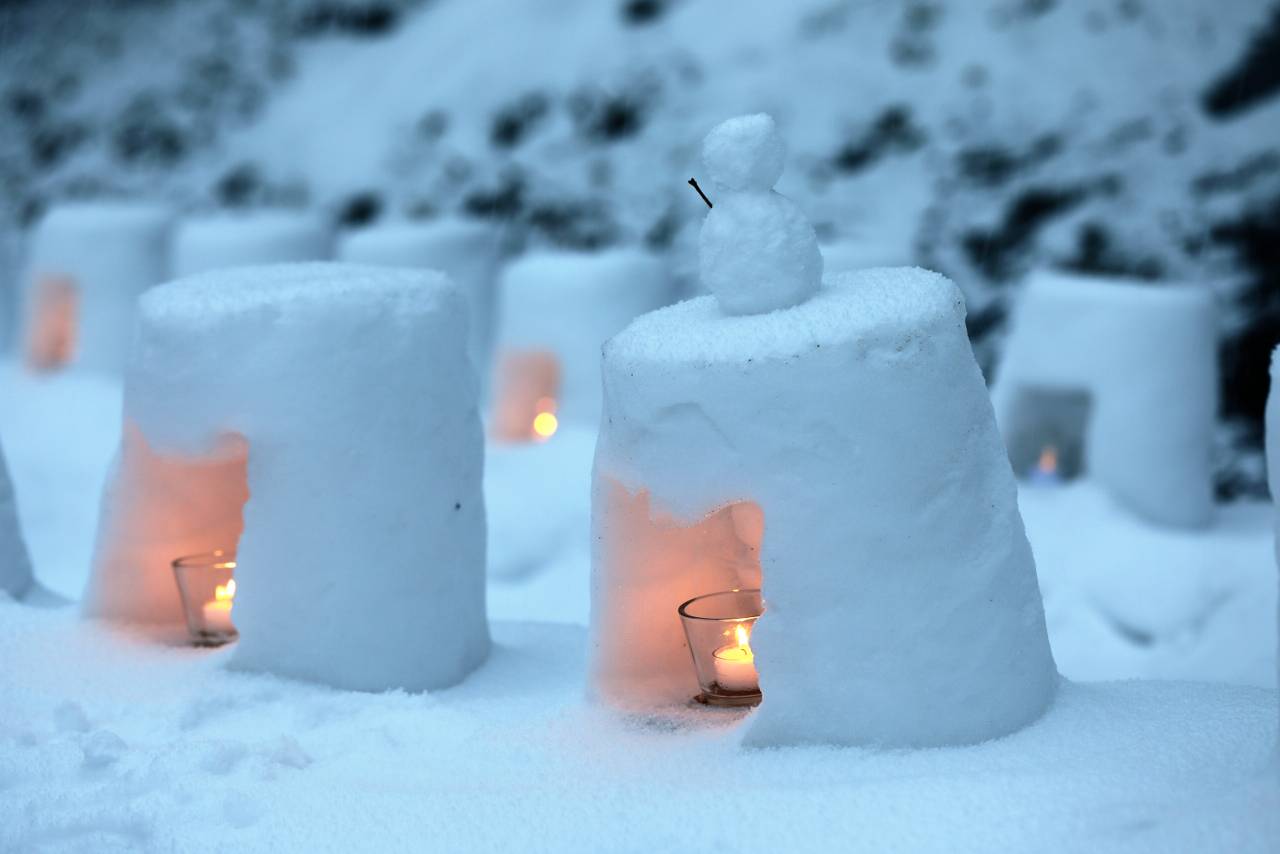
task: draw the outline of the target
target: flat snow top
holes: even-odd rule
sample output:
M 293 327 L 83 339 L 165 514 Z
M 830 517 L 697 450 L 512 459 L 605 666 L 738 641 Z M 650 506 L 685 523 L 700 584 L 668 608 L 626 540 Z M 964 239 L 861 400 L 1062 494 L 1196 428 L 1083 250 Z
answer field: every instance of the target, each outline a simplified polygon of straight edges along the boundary
M 561 251 L 546 251 L 531 253 L 513 262 L 504 273 L 504 287 L 510 290 L 541 288 L 563 291 L 577 291 L 588 294 L 606 284 L 611 287 L 624 283 L 630 276 L 636 279 L 635 286 L 645 288 L 654 278 L 664 274 L 664 269 L 656 256 L 642 250 L 631 248 L 617 248 L 595 252 Z
M 348 246 L 380 246 L 433 241 L 446 238 L 457 239 L 477 239 L 487 237 L 495 231 L 494 227 L 481 222 L 452 217 L 433 220 L 392 222 L 349 231 L 342 235 L 343 243 Z
M 913 266 L 862 270 L 828 276 L 815 296 L 796 306 L 758 315 L 728 315 L 722 312 L 714 296 L 699 297 L 652 312 L 636 319 L 606 345 L 606 356 L 612 361 L 655 363 L 734 362 L 749 358 L 784 357 L 814 349 L 815 344 L 835 344 L 855 340 L 867 346 L 898 346 L 904 335 L 931 330 L 941 325 L 964 319 L 964 299 L 956 286 L 942 275 Z
M 330 306 L 338 315 L 356 306 L 392 303 L 414 312 L 429 311 L 453 289 L 446 277 L 434 271 L 370 266 L 328 262 L 307 262 L 221 269 L 178 279 L 152 288 L 143 294 L 139 303 L 142 322 L 155 325 L 182 324 L 206 325 L 209 321 L 292 306 Z
M 119 229 L 146 229 L 164 227 L 172 218 L 172 212 L 162 204 L 143 201 L 118 200 L 59 204 L 52 207 L 40 222 L 39 230 L 47 232 L 74 231 L 78 233 L 113 231 Z
M 1152 281 L 1116 276 L 1086 275 L 1042 268 L 1029 277 L 1027 293 L 1059 300 L 1099 303 L 1119 307 L 1132 307 L 1156 310 L 1164 306 L 1183 306 L 1201 305 L 1206 311 L 1213 308 L 1213 294 L 1209 288 L 1201 285 L 1178 282 Z
M 216 240 L 225 235 L 239 236 L 248 231 L 265 239 L 274 236 L 315 233 L 324 231 L 324 225 L 317 216 L 305 211 L 283 210 L 261 210 L 257 211 L 209 214 L 187 217 L 182 220 L 179 227 L 179 236 L 183 241 L 200 240 Z

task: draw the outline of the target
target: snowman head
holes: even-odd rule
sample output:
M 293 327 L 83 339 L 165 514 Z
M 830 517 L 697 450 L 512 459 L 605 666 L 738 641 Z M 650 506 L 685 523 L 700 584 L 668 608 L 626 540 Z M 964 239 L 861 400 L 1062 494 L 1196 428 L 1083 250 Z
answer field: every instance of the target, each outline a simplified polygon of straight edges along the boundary
M 716 185 L 713 207 L 703 224 L 700 242 L 700 271 L 702 282 L 716 297 L 723 311 L 729 314 L 764 313 L 796 305 L 810 297 L 820 286 L 823 264 L 815 232 L 806 217 L 792 201 L 771 190 L 783 172 L 786 150 L 773 118 L 763 113 L 732 118 L 715 127 L 704 139 L 702 158 L 706 174 Z

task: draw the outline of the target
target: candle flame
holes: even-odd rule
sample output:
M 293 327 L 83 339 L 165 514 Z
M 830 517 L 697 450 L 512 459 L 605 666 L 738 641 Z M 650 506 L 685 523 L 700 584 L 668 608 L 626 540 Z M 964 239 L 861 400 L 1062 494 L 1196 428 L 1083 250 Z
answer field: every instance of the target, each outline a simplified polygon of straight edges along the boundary
M 1047 445 L 1042 450 L 1040 454 L 1037 466 L 1038 470 L 1044 474 L 1056 474 L 1058 467 L 1058 452 L 1056 447 L 1052 445 Z
M 535 438 L 545 440 L 551 437 L 558 430 L 558 417 L 554 414 L 555 406 L 555 399 L 543 398 L 538 401 L 538 411 L 533 420 L 532 427 Z
M 226 585 L 217 585 L 215 591 L 215 599 L 218 601 L 228 601 L 234 599 L 236 588 L 236 583 L 234 579 L 229 579 Z
M 735 640 L 739 648 L 746 650 L 750 655 L 749 637 L 750 633 L 744 624 L 739 623 L 735 627 Z

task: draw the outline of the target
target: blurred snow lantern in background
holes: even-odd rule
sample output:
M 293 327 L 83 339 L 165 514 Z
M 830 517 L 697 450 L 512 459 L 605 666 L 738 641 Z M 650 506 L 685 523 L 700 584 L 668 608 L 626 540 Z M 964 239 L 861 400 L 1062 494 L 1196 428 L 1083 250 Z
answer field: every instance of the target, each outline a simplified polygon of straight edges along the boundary
M 1280 469 L 1280 346 L 1272 352 L 1270 368 L 1270 388 L 1265 411 L 1265 450 L 1268 474 L 1268 483 L 1272 497 L 1273 511 L 1276 521 L 1276 540 L 1274 552 L 1278 568 L 1280 565 L 1280 511 Z M 1280 708 L 1277 718 L 1278 724 L 1275 763 L 1280 771 Z M 1280 684 L 1280 656 L 1277 660 L 1277 683 Z M 1278 617 L 1280 617 L 1280 603 L 1278 603 Z M 1278 651 L 1280 651 L 1280 637 L 1278 637 Z
M 913 266 L 913 255 L 906 247 L 885 241 L 868 238 L 848 237 L 825 244 L 820 247 L 824 262 L 824 271 L 827 275 L 871 268 Z
M 332 232 L 317 216 L 305 211 L 273 209 L 186 216 L 179 224 L 174 237 L 172 253 L 173 277 L 183 277 L 212 270 L 243 266 L 326 260 L 332 256 Z
M 19 522 L 16 500 L 2 447 L 0 447 L 0 593 L 16 598 L 24 596 L 33 586 L 33 576 L 30 562 Z
M 459 286 L 468 299 L 470 329 L 469 352 L 482 389 L 488 384 L 493 331 L 494 294 L 500 261 L 499 231 L 483 221 L 454 218 L 444 218 L 439 220 L 379 225 L 351 232 L 340 237 L 337 254 L 338 260 L 354 263 L 440 270 Z
M 94 563 L 83 606 L 88 615 L 136 621 L 181 621 L 183 612 L 169 562 L 180 556 L 222 549 L 235 554 L 234 627 L 241 633 L 232 665 L 358 690 L 441 688 L 458 682 L 487 656 L 489 641 L 485 613 L 483 438 L 466 352 L 465 297 L 439 273 L 337 264 L 300 264 L 218 271 L 172 282 L 149 291 L 140 301 L 140 324 L 125 385 L 125 438 L 105 493 Z
M 544 252 L 527 255 L 507 267 L 501 280 L 496 371 L 492 386 L 491 435 L 498 440 L 512 442 L 548 439 L 562 422 L 594 426 L 600 415 L 600 355 L 602 343 L 638 315 L 666 304 L 672 297 L 672 284 L 661 259 L 638 249 L 615 249 L 599 252 Z
M 1217 409 L 1217 326 L 1213 296 L 1207 288 L 1156 284 L 1041 271 L 1030 278 L 1012 318 L 1012 327 L 992 390 L 995 410 L 1015 472 L 1041 480 L 1089 475 L 1132 510 L 1156 523 L 1196 527 L 1210 522 L 1213 506 L 1211 447 Z
M 170 214 L 164 207 L 138 202 L 105 202 L 56 205 L 38 222 L 30 234 L 23 288 L 22 326 L 19 337 L 27 364 L 37 371 L 52 371 L 73 365 L 112 374 L 122 370 L 133 324 L 136 298 L 142 291 L 166 278 Z
M 606 344 L 604 357 L 605 408 L 595 460 L 593 494 L 592 683 L 596 696 L 626 708 L 659 707 L 734 686 L 699 683 L 688 644 L 716 644 L 711 654 L 748 645 L 764 696 L 746 735 L 751 744 L 831 743 L 924 746 L 978 742 L 1014 731 L 1042 714 L 1057 687 L 1032 556 L 1017 508 L 1014 481 L 965 331 L 963 299 L 955 286 L 940 275 L 917 269 L 885 269 L 838 275 L 821 284 L 822 262 L 813 230 L 793 203 L 770 190 L 782 170 L 783 148 L 771 118 L 761 115 L 732 119 L 710 132 L 702 151 L 713 202 L 701 235 L 701 276 L 712 294 L 646 314 Z M 731 623 L 707 640 L 683 632 L 677 608 L 695 597 L 763 586 L 763 614 L 745 640 Z M 738 619 L 754 616 L 719 607 L 711 617 Z

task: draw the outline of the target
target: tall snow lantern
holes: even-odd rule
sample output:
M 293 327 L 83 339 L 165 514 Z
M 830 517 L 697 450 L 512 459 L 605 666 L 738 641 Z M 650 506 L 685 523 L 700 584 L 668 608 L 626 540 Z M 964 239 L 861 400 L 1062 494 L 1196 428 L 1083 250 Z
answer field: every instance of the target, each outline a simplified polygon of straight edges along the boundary
M 673 295 L 673 285 L 662 261 L 643 250 L 626 248 L 593 252 L 549 251 L 529 254 L 506 267 L 500 285 L 498 335 L 491 403 L 491 435 L 502 442 L 540 441 L 551 437 L 560 422 L 594 427 L 601 415 L 600 359 L 602 343 L 636 317 L 668 303 Z
M 34 228 L 30 236 L 25 270 L 19 339 L 27 363 L 36 370 L 47 371 L 73 366 L 106 373 L 123 371 L 138 294 L 166 279 L 170 213 L 162 206 L 140 202 L 97 202 L 54 205 Z
M 203 272 L 234 267 L 328 260 L 333 256 L 333 238 L 330 228 L 318 217 L 308 212 L 288 209 L 264 209 L 189 216 L 180 222 L 175 233 L 172 252 L 173 277 L 184 277 Z
M 351 263 L 440 270 L 459 286 L 467 298 L 469 311 L 469 352 L 482 388 L 488 383 L 493 332 L 494 294 L 501 257 L 499 232 L 493 225 L 474 219 L 443 218 L 438 220 L 387 224 L 357 230 L 340 237 L 337 253 L 338 260 Z
M 728 120 L 709 133 L 702 151 L 713 206 L 702 228 L 699 266 L 711 294 L 641 316 L 604 347 L 604 406 L 593 483 L 592 693 L 609 704 L 642 709 L 747 696 L 756 675 L 763 699 L 751 718 L 745 740 L 758 745 L 817 743 L 928 746 L 977 742 L 1014 731 L 1042 714 L 1057 686 L 1032 555 L 1018 510 L 1015 483 L 965 330 L 963 296 L 945 277 L 915 268 L 881 269 L 822 278 L 823 263 L 813 229 L 795 204 L 771 189 L 783 170 L 784 148 L 771 117 L 757 115 Z
M 485 517 L 482 492 L 483 442 L 474 377 L 468 369 L 465 298 L 441 273 L 321 263 L 230 269 L 177 280 L 151 290 L 141 298 L 139 330 L 125 382 L 124 439 L 104 495 L 99 534 L 83 610 L 93 617 L 176 623 L 184 616 L 170 563 L 177 557 L 220 549 L 235 554 L 234 626 L 241 634 L 232 665 L 358 690 L 431 689 L 455 684 L 484 659 L 490 646 L 485 613 Z
M 1213 512 L 1211 447 L 1217 411 L 1217 321 L 1213 296 L 1206 287 L 1144 283 L 1119 279 L 1043 271 L 1032 275 L 1021 297 L 992 391 L 995 410 L 1015 471 L 1023 475 L 1053 474 L 1066 479 L 1085 474 L 1108 489 L 1124 506 L 1153 522 L 1173 526 L 1206 526 Z

